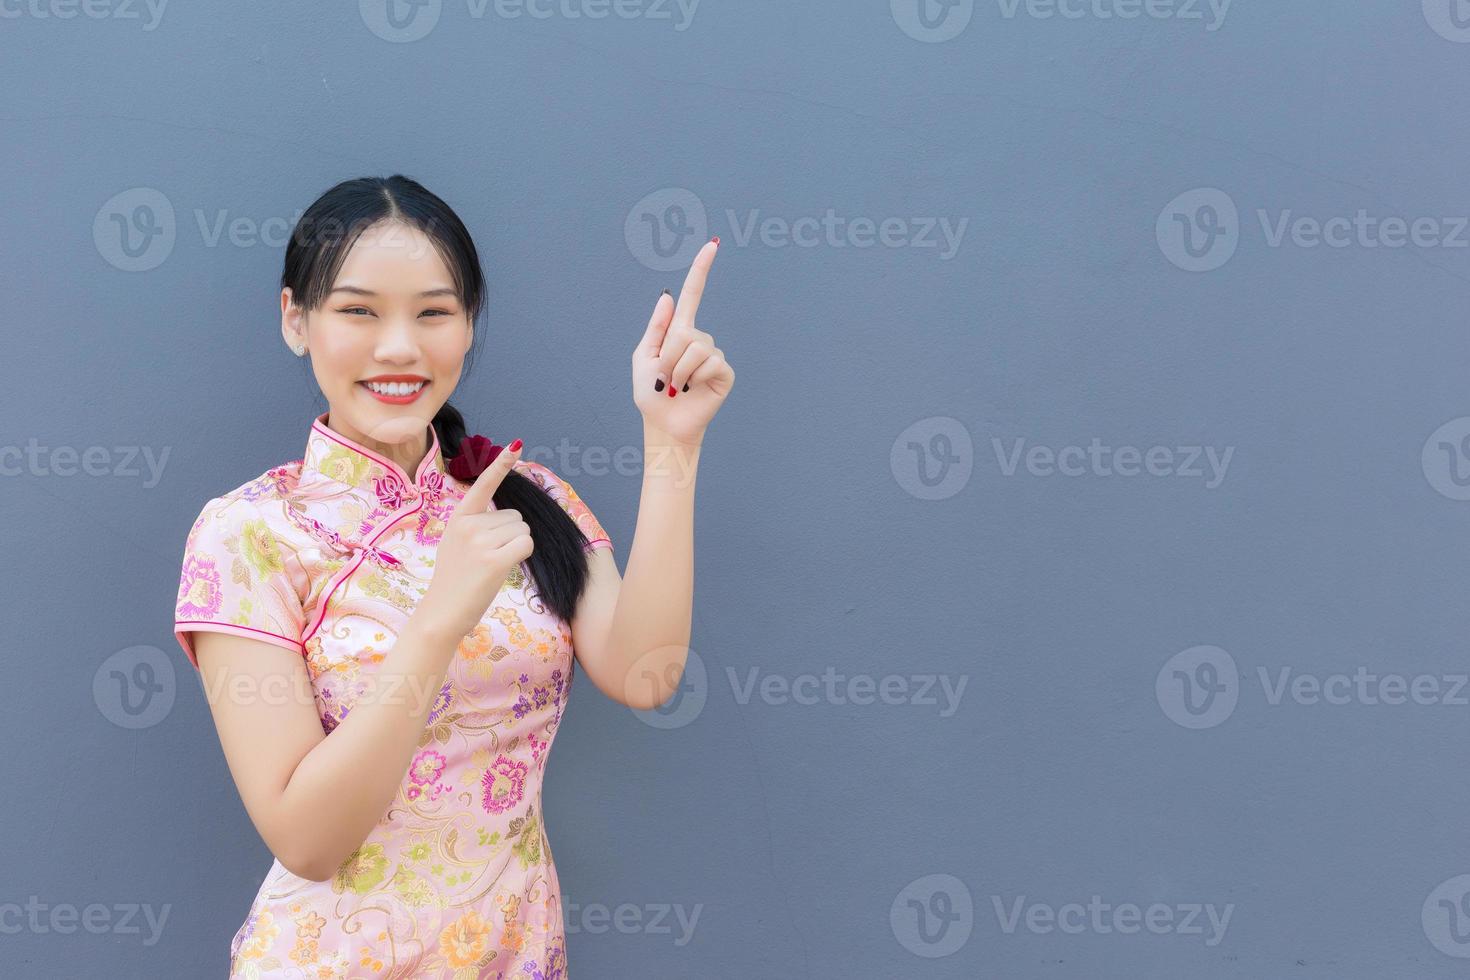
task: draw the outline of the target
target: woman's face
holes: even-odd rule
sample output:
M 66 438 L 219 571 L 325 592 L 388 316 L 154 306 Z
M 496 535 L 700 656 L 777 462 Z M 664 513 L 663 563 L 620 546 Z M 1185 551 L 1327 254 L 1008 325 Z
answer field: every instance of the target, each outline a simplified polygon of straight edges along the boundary
M 378 224 L 364 231 L 348 252 L 329 295 L 318 309 L 307 313 L 292 305 L 290 288 L 282 291 L 282 330 L 288 345 L 305 344 L 317 382 L 329 403 L 329 424 L 333 429 L 390 459 L 411 473 L 428 449 L 427 427 L 457 385 L 473 336 L 473 324 L 454 290 L 451 274 L 430 240 L 417 229 L 395 222 Z M 367 382 L 409 382 L 376 392 Z

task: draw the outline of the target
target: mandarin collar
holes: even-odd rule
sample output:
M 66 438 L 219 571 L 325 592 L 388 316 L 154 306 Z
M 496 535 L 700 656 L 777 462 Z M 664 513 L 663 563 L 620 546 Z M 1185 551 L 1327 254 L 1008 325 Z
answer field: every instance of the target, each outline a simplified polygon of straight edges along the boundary
M 421 496 L 439 496 L 449 480 L 436 430 L 430 424 L 428 450 L 412 478 L 397 464 L 327 426 L 328 412 L 323 412 L 311 425 L 303 458 L 303 479 L 329 481 L 348 486 L 380 502 L 384 507 L 395 509 Z

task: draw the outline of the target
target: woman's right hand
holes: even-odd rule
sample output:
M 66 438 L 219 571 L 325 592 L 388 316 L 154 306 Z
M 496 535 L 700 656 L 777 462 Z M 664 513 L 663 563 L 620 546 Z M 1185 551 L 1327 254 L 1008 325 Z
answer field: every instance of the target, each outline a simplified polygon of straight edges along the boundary
M 520 440 L 515 440 L 516 451 L 504 448 L 480 474 L 453 511 L 437 549 L 434 574 L 414 616 L 424 617 L 433 627 L 458 641 L 477 626 L 503 586 L 510 571 L 533 553 L 533 541 L 528 526 L 515 509 L 489 510 L 494 493 L 520 456 Z

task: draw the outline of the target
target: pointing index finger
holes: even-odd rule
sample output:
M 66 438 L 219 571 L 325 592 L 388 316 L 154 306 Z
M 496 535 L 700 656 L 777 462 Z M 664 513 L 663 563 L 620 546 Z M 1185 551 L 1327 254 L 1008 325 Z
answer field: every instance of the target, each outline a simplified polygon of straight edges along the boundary
M 692 324 L 703 293 L 708 273 L 717 252 L 719 241 L 717 237 L 706 244 L 695 257 L 681 290 L 674 314 L 674 322 L 686 326 Z
M 456 508 L 455 513 L 482 513 L 488 510 L 494 493 L 519 457 L 522 444 L 520 439 L 516 439 L 509 446 L 505 447 L 477 477 Z

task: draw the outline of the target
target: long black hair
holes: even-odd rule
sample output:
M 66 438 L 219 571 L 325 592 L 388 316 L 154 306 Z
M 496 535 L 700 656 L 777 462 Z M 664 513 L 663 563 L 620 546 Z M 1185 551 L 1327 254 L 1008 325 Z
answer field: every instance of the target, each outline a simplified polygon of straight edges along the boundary
M 345 180 L 323 193 L 298 219 L 285 252 L 281 286 L 292 290 L 292 304 L 305 311 L 317 310 L 329 295 L 346 256 L 362 232 L 383 221 L 398 222 L 418 229 L 432 242 L 452 275 L 454 286 L 472 324 L 482 313 L 486 285 L 473 240 L 459 216 L 442 200 L 410 177 L 396 175 L 385 178 L 367 177 Z M 512 469 L 492 496 L 497 509 L 516 509 L 530 529 L 535 548 L 526 565 L 542 602 L 555 615 L 570 624 L 589 573 L 585 536 L 564 508 L 535 482 Z M 456 456 L 468 432 L 462 413 L 446 402 L 431 421 L 446 463 Z M 468 375 L 483 329 L 475 330 L 464 373 Z

